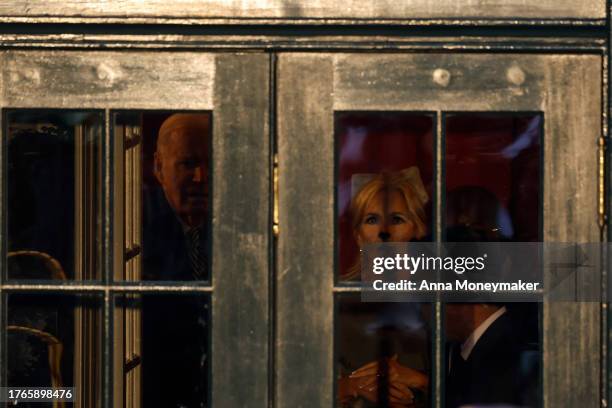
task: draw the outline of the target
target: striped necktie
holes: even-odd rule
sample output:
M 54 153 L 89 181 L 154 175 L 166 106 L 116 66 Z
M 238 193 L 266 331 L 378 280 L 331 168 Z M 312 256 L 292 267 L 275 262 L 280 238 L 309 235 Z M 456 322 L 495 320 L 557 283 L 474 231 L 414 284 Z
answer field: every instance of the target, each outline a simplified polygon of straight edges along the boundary
M 195 227 L 187 230 L 188 252 L 190 264 L 193 276 L 195 280 L 201 280 L 205 278 L 206 272 L 206 261 L 203 250 L 201 240 L 201 227 Z

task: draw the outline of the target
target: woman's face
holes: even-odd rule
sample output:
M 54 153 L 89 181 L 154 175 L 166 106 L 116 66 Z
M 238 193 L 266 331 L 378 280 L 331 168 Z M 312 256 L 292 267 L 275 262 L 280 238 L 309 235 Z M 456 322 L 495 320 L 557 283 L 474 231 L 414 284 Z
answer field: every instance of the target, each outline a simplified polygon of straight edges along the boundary
M 403 196 L 396 190 L 388 192 L 382 191 L 375 195 L 366 206 L 364 216 L 355 232 L 357 243 L 361 246 L 366 243 L 387 242 L 407 242 L 415 237 L 415 226 L 413 222 L 409 217 L 408 208 Z

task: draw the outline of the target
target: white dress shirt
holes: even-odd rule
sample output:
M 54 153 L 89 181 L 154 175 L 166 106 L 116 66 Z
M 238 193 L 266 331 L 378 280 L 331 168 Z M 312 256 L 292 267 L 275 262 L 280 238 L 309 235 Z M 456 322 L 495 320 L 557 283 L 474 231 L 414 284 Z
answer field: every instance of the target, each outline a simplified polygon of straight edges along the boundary
M 468 337 L 461 345 L 461 355 L 464 360 L 467 360 L 470 354 L 478 341 L 490 326 L 501 316 L 507 311 L 506 306 L 502 307 L 492 314 L 477 327 Z

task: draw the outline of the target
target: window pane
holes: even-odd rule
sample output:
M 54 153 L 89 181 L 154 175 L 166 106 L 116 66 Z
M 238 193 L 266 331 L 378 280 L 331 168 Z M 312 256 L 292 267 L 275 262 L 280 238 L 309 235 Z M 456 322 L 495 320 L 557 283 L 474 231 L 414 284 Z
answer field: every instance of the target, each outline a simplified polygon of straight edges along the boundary
M 336 114 L 335 124 L 338 164 L 337 195 L 339 280 L 359 280 L 359 242 L 426 240 L 431 223 L 430 212 L 431 183 L 433 178 L 432 155 L 433 137 L 433 116 L 413 113 L 344 113 Z M 392 203 L 395 193 L 382 195 L 382 191 L 400 191 L 406 199 L 398 202 L 408 218 L 403 222 L 390 218 L 368 219 L 367 215 L 376 209 L 377 204 Z
M 81 406 L 99 406 L 101 395 L 100 379 L 102 375 L 101 332 L 101 311 L 98 299 L 93 296 L 23 294 L 8 294 L 7 298 L 8 312 L 6 337 L 7 341 L 7 386 L 20 387 L 75 387 L 76 399 L 81 401 Z M 52 403 L 20 403 L 19 406 L 30 407 L 52 407 Z
M 487 229 L 487 240 L 508 240 L 522 242 L 538 241 L 540 236 L 540 168 L 542 119 L 540 115 L 503 115 L 453 114 L 446 117 L 446 199 L 447 203 L 446 220 L 447 227 L 468 226 L 473 230 L 480 228 Z
M 336 113 L 335 125 L 338 171 L 337 177 L 338 251 L 338 280 L 342 282 L 360 280 L 359 246 L 371 242 L 399 242 L 429 240 L 431 220 L 430 202 L 433 173 L 433 115 L 401 112 Z M 429 373 L 430 361 L 428 327 L 425 323 L 424 311 L 428 306 L 417 303 L 362 303 L 359 294 L 336 294 L 335 342 L 337 379 L 336 388 L 336 406 L 390 406 L 427 406 L 429 402 Z M 401 380 L 411 381 L 409 387 L 396 382 L 398 371 L 402 371 Z
M 210 207 L 209 193 L 210 189 L 211 113 L 136 112 L 115 115 L 115 137 L 122 138 L 124 144 L 125 190 L 125 236 L 126 268 L 124 276 L 116 276 L 117 279 L 170 281 L 177 280 L 208 280 L 210 260 Z
M 139 295 L 135 294 L 118 297 L 116 310 L 115 387 L 124 387 L 120 394 L 124 400 L 125 406 L 151 406 L 200 408 L 207 406 L 209 390 L 209 297 L 197 295 Z
M 13 279 L 98 279 L 101 259 L 101 214 L 102 184 L 100 140 L 103 128 L 103 118 L 102 113 L 79 111 L 25 110 L 14 110 L 6 113 L 8 208 L 8 278 Z
M 430 361 L 429 306 L 416 303 L 363 303 L 359 294 L 344 294 L 337 296 L 336 348 L 337 352 L 336 365 L 338 382 L 337 387 L 337 406 L 372 406 L 373 401 L 380 401 L 379 406 L 388 406 L 381 402 L 385 398 L 389 398 L 388 402 L 397 404 L 413 401 L 414 407 L 429 407 L 429 373 Z M 403 375 L 402 379 L 411 381 L 411 387 L 396 388 L 394 382 L 383 384 L 386 370 L 388 376 L 394 376 L 398 369 L 412 370 L 411 374 Z M 379 395 L 378 390 L 385 388 L 393 389 L 391 394 Z M 367 363 L 378 362 L 379 366 L 368 372 Z M 351 373 L 363 373 L 363 377 L 352 377 Z
M 537 114 L 466 114 L 447 115 L 445 123 L 446 133 L 446 240 L 450 242 L 471 241 L 538 241 L 540 236 L 540 215 L 541 179 L 540 172 L 542 117 Z M 542 359 L 539 331 L 539 306 L 534 303 L 454 303 L 445 305 L 448 372 L 446 394 L 447 407 L 502 404 L 513 406 L 539 406 L 540 390 L 539 367 Z

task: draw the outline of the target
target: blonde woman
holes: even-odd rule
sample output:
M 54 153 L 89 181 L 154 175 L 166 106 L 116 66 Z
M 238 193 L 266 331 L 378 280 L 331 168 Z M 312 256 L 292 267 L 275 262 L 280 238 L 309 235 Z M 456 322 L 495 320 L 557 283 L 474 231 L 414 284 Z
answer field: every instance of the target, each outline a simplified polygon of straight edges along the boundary
M 351 202 L 350 211 L 354 239 L 360 247 L 365 244 L 379 242 L 406 242 L 424 237 L 427 231 L 426 218 L 424 207 L 429 199 L 424 187 L 417 167 L 411 167 L 398 172 L 378 174 L 372 178 L 368 175 L 354 175 L 353 180 L 354 190 L 358 191 L 354 196 Z M 358 278 L 360 274 L 360 261 L 359 256 L 343 278 L 348 280 Z
M 360 247 L 367 243 L 386 242 L 406 242 L 423 238 L 427 232 L 425 206 L 428 200 L 428 196 L 423 185 L 418 168 L 412 167 L 398 172 L 382 173 L 374 176 L 368 175 L 353 175 L 353 191 L 357 191 L 351 202 L 350 212 L 352 223 L 353 236 Z M 391 407 L 407 407 L 414 406 L 414 389 L 426 394 L 428 387 L 428 377 L 423 373 L 400 364 L 395 357 L 387 361 L 389 372 L 389 401 Z M 350 375 L 340 377 L 338 384 L 338 397 L 341 406 L 352 406 L 360 400 L 375 402 L 377 398 L 377 386 L 378 362 L 374 361 L 361 367 Z M 358 256 L 353 265 L 342 279 L 358 279 L 360 275 L 360 260 Z

